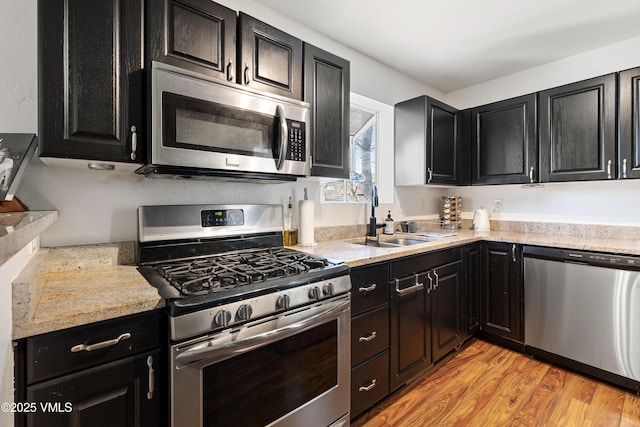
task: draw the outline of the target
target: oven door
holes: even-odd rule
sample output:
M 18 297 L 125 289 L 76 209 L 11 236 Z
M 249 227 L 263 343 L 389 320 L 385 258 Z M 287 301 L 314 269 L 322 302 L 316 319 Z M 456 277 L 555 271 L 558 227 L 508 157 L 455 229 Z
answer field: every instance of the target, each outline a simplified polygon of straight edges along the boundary
M 171 351 L 171 395 L 172 427 L 224 426 L 261 426 L 296 427 L 309 424 L 309 419 L 317 426 L 349 426 L 350 392 L 350 295 L 344 295 L 280 315 L 243 325 L 238 329 L 232 329 L 172 346 Z
M 307 129 L 309 110 L 308 104 L 241 88 L 223 81 L 209 80 L 202 76 L 159 63 L 154 62 L 152 69 L 152 113 L 151 164 L 159 166 L 174 166 L 192 168 L 305 176 L 309 173 Z

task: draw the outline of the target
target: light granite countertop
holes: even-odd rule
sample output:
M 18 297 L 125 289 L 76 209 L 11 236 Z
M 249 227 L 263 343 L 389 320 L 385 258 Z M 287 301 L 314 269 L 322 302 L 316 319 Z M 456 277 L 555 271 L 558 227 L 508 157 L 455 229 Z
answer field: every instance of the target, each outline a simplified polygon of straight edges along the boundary
M 13 338 L 17 339 L 94 322 L 161 308 L 166 304 L 154 288 L 138 273 L 134 263 L 134 242 L 41 249 L 13 283 Z M 352 267 L 479 241 L 493 241 L 635 255 L 640 255 L 640 241 L 637 228 L 620 230 L 581 228 L 563 225 L 553 225 L 510 224 L 488 232 L 478 233 L 462 228 L 457 235 L 415 245 L 394 248 L 366 246 L 352 242 L 364 242 L 364 237 L 341 239 L 334 236 L 332 240 L 321 241 L 316 247 L 293 247 L 296 249 L 345 263 Z M 389 237 L 381 236 L 382 241 Z
M 511 243 L 594 251 L 636 255 L 640 255 L 640 240 L 605 237 L 596 237 L 580 235 L 568 235 L 548 233 L 533 233 L 518 231 L 499 231 L 479 232 L 463 229 L 454 236 L 442 238 L 415 245 L 396 247 L 377 247 L 353 243 L 364 243 L 364 237 L 320 242 L 315 247 L 308 247 L 296 246 L 295 249 L 314 254 L 342 262 L 354 267 L 435 250 L 481 241 L 506 242 Z M 381 236 L 380 240 L 401 236 L 406 238 L 406 235 L 398 234 L 394 236 Z
M 150 285 L 137 270 L 133 262 L 133 243 L 124 243 L 54 248 L 43 248 L 35 255 L 13 283 L 13 339 L 18 339 L 104 320 L 111 319 L 164 307 L 165 303 L 155 288 Z

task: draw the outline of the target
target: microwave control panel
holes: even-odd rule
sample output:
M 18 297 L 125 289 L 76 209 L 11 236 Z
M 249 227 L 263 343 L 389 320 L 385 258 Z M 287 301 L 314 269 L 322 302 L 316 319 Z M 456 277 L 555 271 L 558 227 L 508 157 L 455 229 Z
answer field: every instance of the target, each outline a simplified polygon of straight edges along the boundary
M 286 155 L 286 160 L 301 161 L 306 161 L 306 146 L 305 123 L 287 119 L 287 123 L 289 131 L 288 140 L 288 149 Z

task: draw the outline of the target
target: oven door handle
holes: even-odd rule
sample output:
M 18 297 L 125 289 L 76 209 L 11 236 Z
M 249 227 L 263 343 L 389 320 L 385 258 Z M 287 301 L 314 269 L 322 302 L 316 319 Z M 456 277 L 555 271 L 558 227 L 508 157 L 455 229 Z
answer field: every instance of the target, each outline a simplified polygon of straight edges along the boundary
M 179 369 L 195 363 L 206 361 L 209 365 L 247 352 L 259 347 L 266 345 L 291 336 L 324 323 L 329 320 L 336 317 L 336 314 L 350 307 L 350 300 L 345 300 L 318 314 L 304 319 L 298 322 L 280 328 L 247 338 L 214 347 L 199 348 L 194 350 L 188 350 L 180 354 L 175 357 L 176 368 Z

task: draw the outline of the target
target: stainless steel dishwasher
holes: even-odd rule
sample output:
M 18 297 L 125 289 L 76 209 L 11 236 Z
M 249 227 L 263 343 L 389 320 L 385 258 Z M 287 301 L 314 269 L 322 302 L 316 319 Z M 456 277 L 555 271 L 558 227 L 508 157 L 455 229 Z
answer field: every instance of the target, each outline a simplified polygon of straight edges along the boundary
M 538 350 L 576 362 L 579 370 L 581 364 L 596 368 L 596 371 L 586 373 L 598 375 L 600 370 L 616 375 L 606 379 L 637 390 L 640 379 L 640 257 L 526 246 L 524 250 L 525 328 L 525 344 L 532 355 Z

